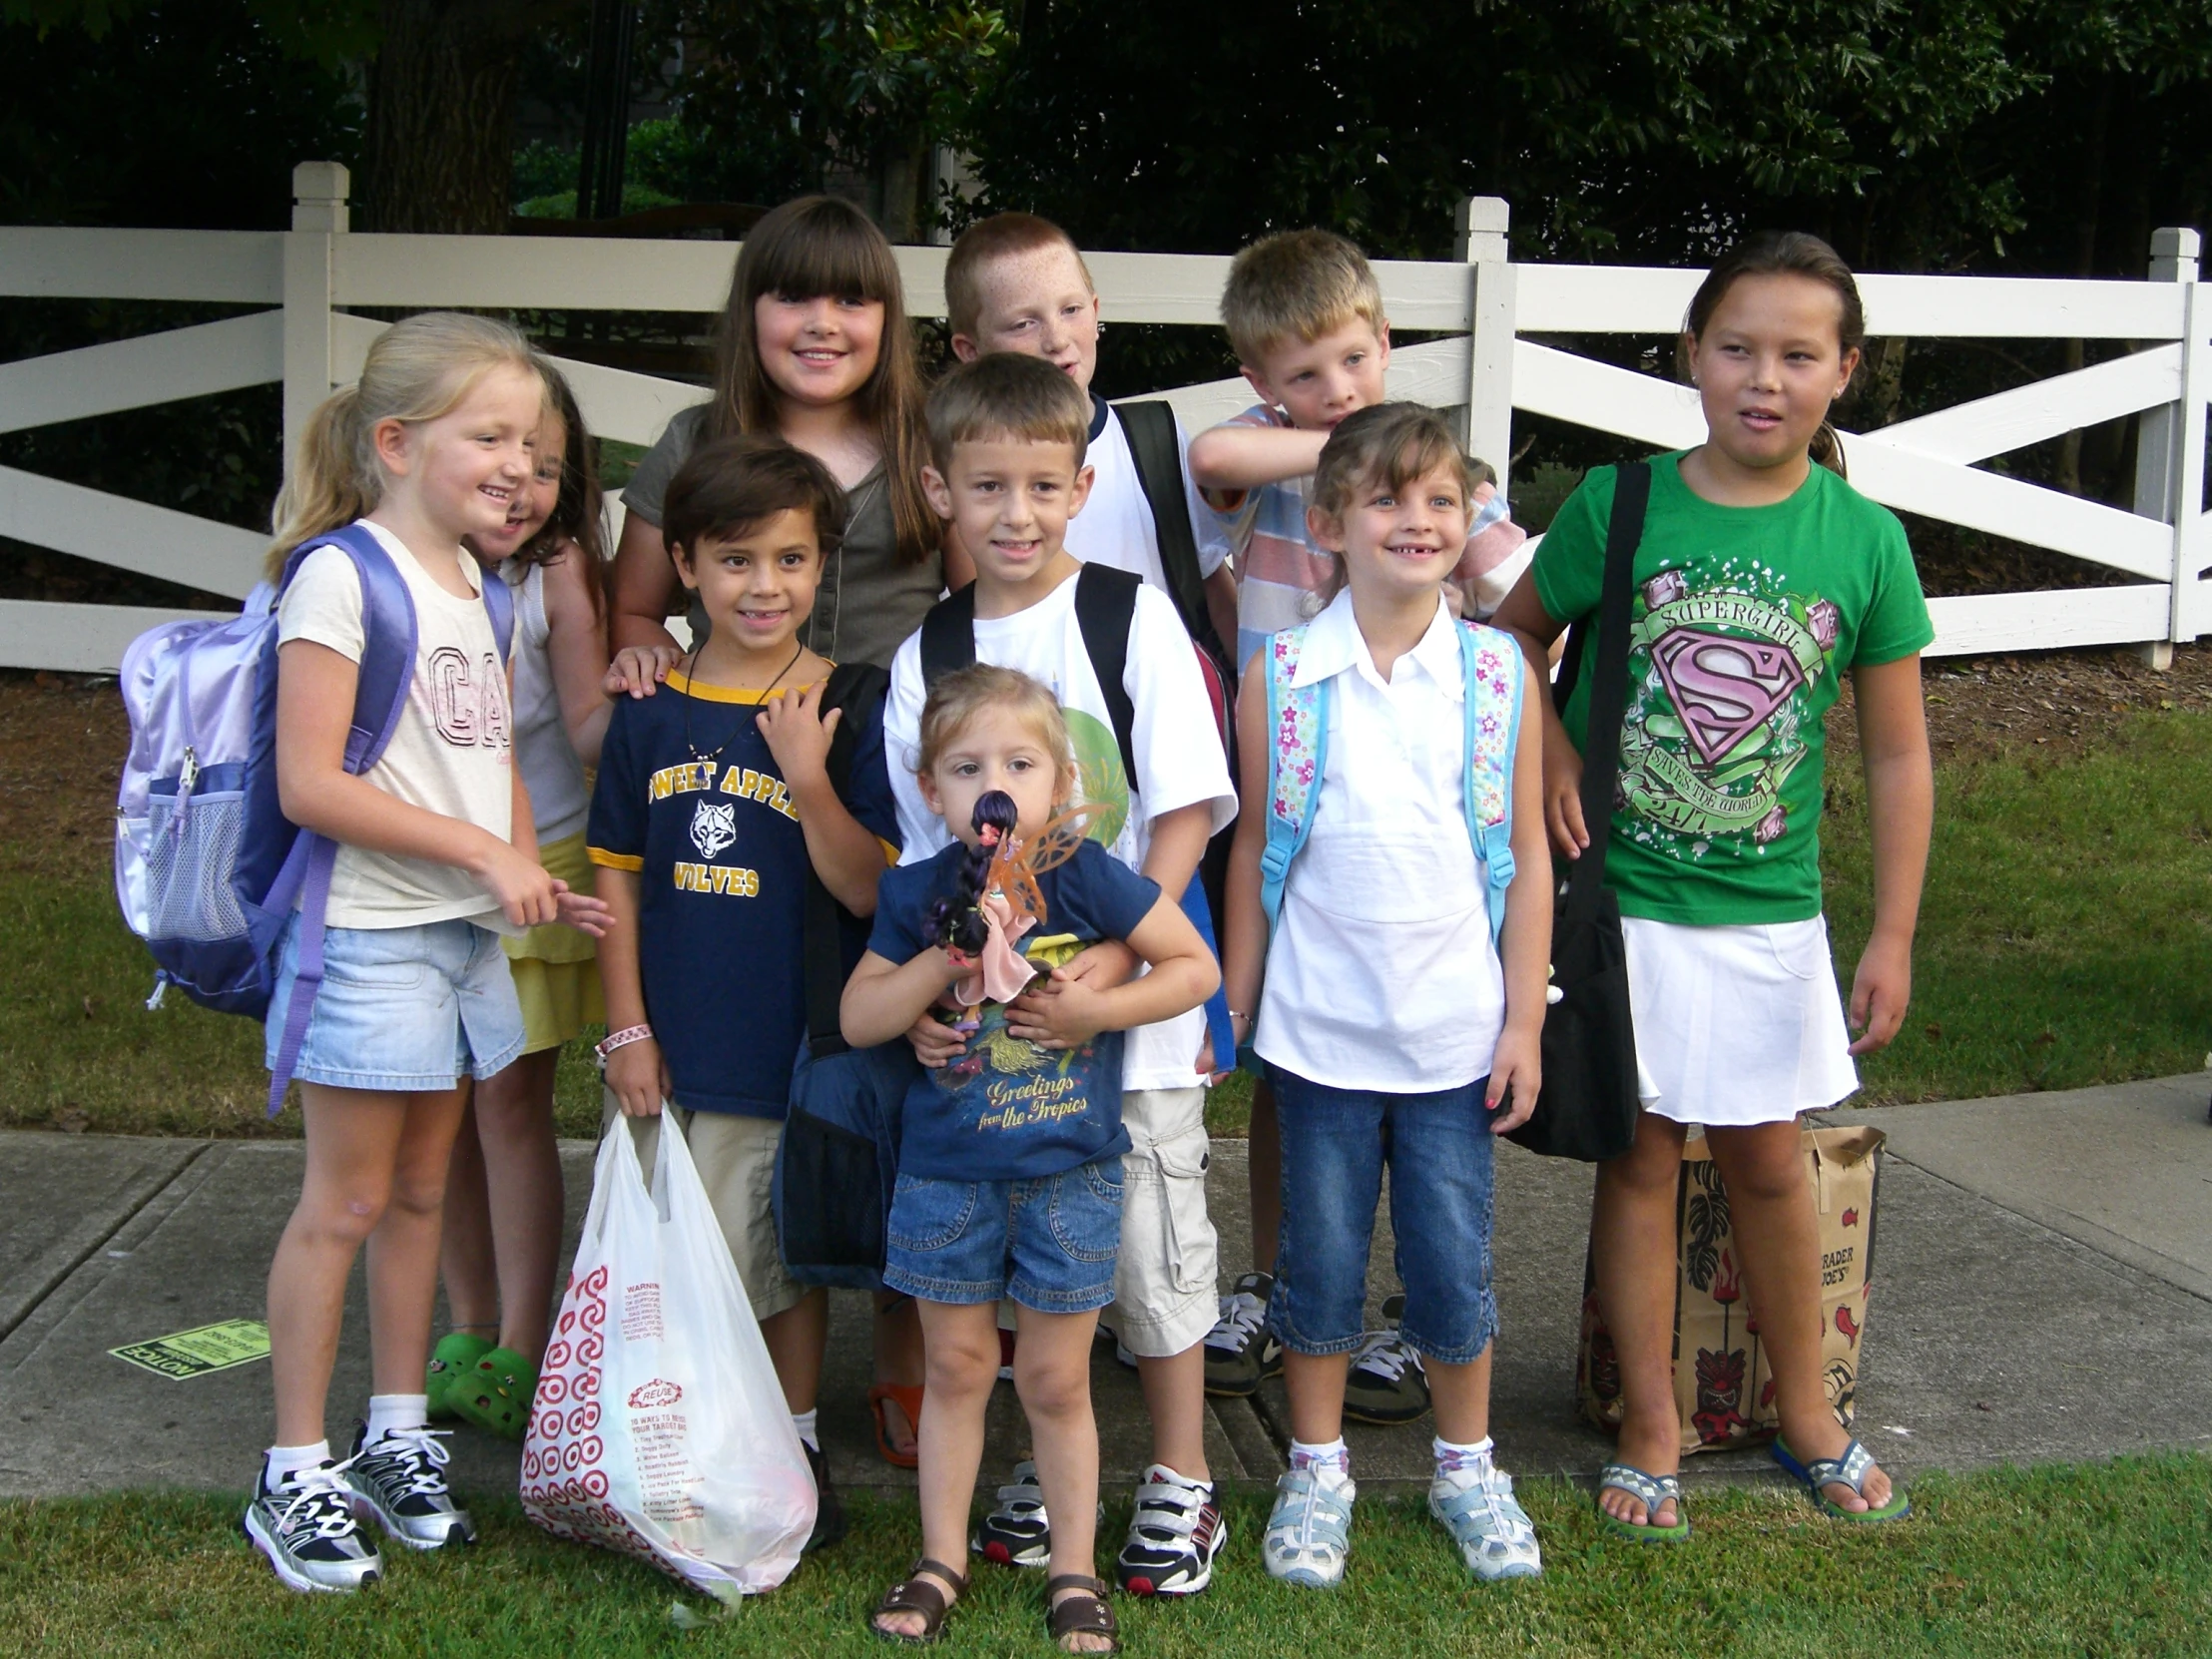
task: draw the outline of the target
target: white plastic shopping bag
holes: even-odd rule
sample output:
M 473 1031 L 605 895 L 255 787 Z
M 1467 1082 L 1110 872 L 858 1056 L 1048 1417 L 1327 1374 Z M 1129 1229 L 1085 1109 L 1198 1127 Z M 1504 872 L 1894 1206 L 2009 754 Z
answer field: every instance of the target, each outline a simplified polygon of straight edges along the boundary
M 674 1115 L 661 1117 L 653 1189 L 646 1187 L 627 1117 L 610 1125 L 599 1150 L 590 1208 L 536 1391 L 522 1462 L 521 1497 L 528 1517 L 556 1536 L 595 1544 L 648 1561 L 692 1587 L 726 1601 L 776 1587 L 794 1570 L 817 1516 L 816 1485 L 756 1321 Z

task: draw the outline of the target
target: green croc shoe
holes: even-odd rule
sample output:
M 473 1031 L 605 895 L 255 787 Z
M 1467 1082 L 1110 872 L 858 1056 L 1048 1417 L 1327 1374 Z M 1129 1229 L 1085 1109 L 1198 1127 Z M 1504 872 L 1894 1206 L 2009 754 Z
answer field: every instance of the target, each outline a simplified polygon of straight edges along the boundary
M 465 1331 L 455 1330 L 438 1342 L 426 1368 L 425 1388 L 430 1420 L 452 1420 L 459 1415 L 450 1400 L 449 1395 L 457 1379 L 472 1371 L 480 1360 L 493 1352 L 495 1345 L 489 1340 Z
M 457 1416 L 494 1434 L 517 1442 L 524 1439 L 538 1376 L 536 1368 L 512 1350 L 492 1347 L 449 1386 L 446 1403 Z

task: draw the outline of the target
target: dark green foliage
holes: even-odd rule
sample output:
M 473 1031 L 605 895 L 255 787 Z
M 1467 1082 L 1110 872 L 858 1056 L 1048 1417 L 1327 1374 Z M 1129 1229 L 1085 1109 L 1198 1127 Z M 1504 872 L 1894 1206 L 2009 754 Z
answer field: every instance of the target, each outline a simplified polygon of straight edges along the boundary
M 281 229 L 288 223 L 291 166 L 308 158 L 352 162 L 358 153 L 360 112 L 355 89 L 343 71 L 295 53 L 300 41 L 273 25 L 250 0 L 164 0 L 157 4 L 92 8 L 121 16 L 101 32 L 16 20 L 25 0 L 11 0 L 0 16 L 0 224 L 81 224 L 222 229 Z M 70 10 L 59 5 L 27 8 L 34 12 Z

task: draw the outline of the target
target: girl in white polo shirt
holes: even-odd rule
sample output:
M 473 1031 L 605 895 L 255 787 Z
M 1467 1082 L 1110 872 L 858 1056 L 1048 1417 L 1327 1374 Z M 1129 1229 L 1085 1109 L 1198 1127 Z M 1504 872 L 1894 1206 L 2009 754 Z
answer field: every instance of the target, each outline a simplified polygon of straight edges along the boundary
M 1518 715 L 1540 688 L 1508 636 L 1454 622 L 1441 592 L 1464 545 L 1474 485 L 1464 453 L 1442 417 L 1420 405 L 1390 402 L 1354 413 L 1331 435 L 1315 476 L 1310 528 L 1338 565 L 1325 609 L 1310 623 L 1276 636 L 1239 704 L 1243 798 L 1230 876 L 1226 980 L 1240 1041 L 1248 1029 L 1276 1087 L 1281 1122 L 1283 1224 L 1270 1320 L 1283 1343 L 1294 1439 L 1263 1548 L 1271 1576 L 1320 1588 L 1340 1582 L 1346 1566 L 1354 1489 L 1341 1421 L 1349 1363 L 1365 1332 L 1366 1272 L 1384 1165 L 1405 1299 L 1401 1335 L 1426 1366 L 1437 1427 L 1430 1505 L 1480 1579 L 1535 1575 L 1541 1565 L 1533 1529 L 1492 1458 L 1487 1423 L 1490 1346 L 1497 1319 L 1489 1269 L 1492 1135 L 1527 1119 L 1537 1091 L 1550 918 L 1537 724 Z M 1284 875 L 1279 820 L 1308 826 Z M 1469 823 L 1470 804 L 1495 844 L 1485 862 Z M 1492 920 L 1493 873 L 1503 894 L 1502 931 Z

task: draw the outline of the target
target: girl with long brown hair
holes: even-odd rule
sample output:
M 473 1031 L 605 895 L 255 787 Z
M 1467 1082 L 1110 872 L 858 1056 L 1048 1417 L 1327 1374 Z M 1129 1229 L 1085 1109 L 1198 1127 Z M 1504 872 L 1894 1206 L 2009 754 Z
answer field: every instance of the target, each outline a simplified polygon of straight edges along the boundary
M 849 496 L 848 530 L 824 579 L 805 644 L 830 658 L 885 664 L 948 582 L 957 587 L 972 575 L 964 557 L 942 546 L 938 523 L 922 494 L 921 380 L 896 261 L 888 242 L 857 208 L 819 195 L 789 202 L 763 219 L 743 244 L 719 335 L 713 397 L 678 414 L 639 466 L 624 495 L 627 516 L 615 561 L 612 623 L 614 649 L 674 647 L 664 623 L 676 596 L 677 580 L 659 524 L 667 482 L 698 442 L 734 434 L 775 434 L 822 460 Z

